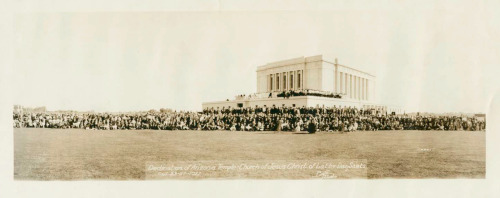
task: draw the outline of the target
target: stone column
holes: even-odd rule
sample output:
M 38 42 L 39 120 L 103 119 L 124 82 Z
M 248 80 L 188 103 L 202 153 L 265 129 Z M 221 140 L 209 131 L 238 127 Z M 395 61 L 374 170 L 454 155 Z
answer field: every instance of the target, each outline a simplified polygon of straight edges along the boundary
M 354 86 L 352 87 L 354 88 L 353 91 L 353 98 L 356 99 L 357 99 L 357 76 L 354 76 L 353 79 L 354 82 L 353 83 Z
M 361 79 L 362 81 L 361 77 L 358 77 L 358 84 L 359 82 L 358 89 L 358 99 L 360 99 L 361 101 L 362 97 L 361 92 L 362 88 L 362 84 L 361 81 L 362 83 Z
M 348 98 L 350 97 L 349 93 L 350 85 L 349 80 L 350 82 L 349 78 L 349 74 L 347 72 L 345 75 L 346 79 L 346 83 L 345 87 L 346 87 L 345 91 L 346 93 L 346 97 Z
M 343 73 L 341 72 L 339 72 L 339 81 L 338 81 L 339 83 L 338 88 L 339 86 L 338 93 L 343 93 L 343 88 L 342 90 L 343 86 Z
M 353 88 L 352 84 L 353 85 L 352 75 L 350 73 L 349 75 L 349 88 L 348 92 L 349 90 L 348 96 L 349 94 L 349 98 L 353 98 L 352 92 Z
M 365 79 L 365 100 L 368 100 L 368 79 Z
M 306 74 L 305 76 L 306 70 L 305 69 L 301 71 L 301 89 L 305 89 L 306 77 L 305 78 Z
M 335 88 L 335 93 L 339 93 L 341 92 L 340 89 L 340 74 L 338 70 L 336 73 Z
M 358 77 L 358 99 L 361 100 L 361 77 Z
M 279 91 L 279 89 L 280 85 L 279 85 L 281 78 L 280 80 L 279 73 L 276 73 L 275 76 L 275 85 L 276 83 L 275 87 L 275 91 Z
M 285 83 L 286 87 L 285 85 L 286 90 L 287 90 L 291 89 L 289 87 L 290 76 L 288 72 L 285 72 L 286 78 L 286 82 Z
M 292 90 L 292 88 L 290 84 L 290 82 L 293 80 L 291 79 L 293 74 L 291 73 L 293 72 L 289 71 L 287 73 L 288 78 L 287 79 L 288 82 L 287 83 L 288 90 Z
M 282 73 L 284 72 L 280 73 L 283 75 L 283 82 L 281 86 L 283 86 L 283 91 L 286 91 L 288 86 L 287 87 L 288 83 L 287 85 L 288 81 L 288 77 L 287 73 Z
M 306 77 L 307 71 L 307 64 L 308 63 L 304 62 L 304 66 L 302 72 L 301 71 L 302 75 L 302 77 L 301 81 L 302 79 L 302 83 L 301 86 L 303 90 L 304 88 L 305 90 L 306 86 L 307 81 L 305 75 Z
M 282 72 L 280 72 L 279 76 L 280 74 L 280 91 L 283 91 L 284 89 L 283 85 L 284 77 Z
M 284 77 L 283 73 L 281 72 L 279 73 L 280 77 L 280 91 L 283 91 L 284 89 L 283 85 Z
M 296 81 L 299 82 L 300 82 L 300 89 L 303 89 L 304 85 L 304 72 L 301 71 L 303 70 L 299 70 L 300 77 L 301 78 Z M 298 84 L 297 85 L 298 87 Z
M 360 97 L 360 78 L 361 77 L 357 76 L 357 91 L 356 89 L 357 93 L 357 98 L 359 101 Z
M 351 92 L 350 94 L 351 98 L 354 98 L 355 94 L 354 96 L 354 76 L 352 75 L 350 75 L 350 88 L 351 86 L 350 92 Z
M 339 82 L 338 69 L 338 60 L 339 59 L 335 58 L 334 73 L 334 92 L 337 93 L 338 93 Z
M 286 77 L 287 75 L 286 80 L 286 86 L 287 90 L 290 90 L 290 83 L 289 85 L 290 80 L 290 76 L 289 72 L 286 72 Z
M 287 90 L 290 90 L 290 83 L 289 85 L 290 80 L 290 76 L 289 72 L 286 72 L 286 77 L 287 75 L 286 80 L 286 86 Z
M 302 75 L 299 69 L 297 72 L 296 70 L 296 81 L 295 79 L 296 84 L 295 86 L 298 91 L 300 87 L 299 88 L 299 83 L 301 86 L 302 82 L 301 84 L 300 82 L 302 78 Z M 300 74 L 300 79 L 299 77 Z
M 294 83 L 293 89 L 296 90 L 297 88 L 297 83 L 296 83 L 298 76 L 297 75 L 297 71 L 295 71 L 297 70 L 293 71 L 294 75 L 294 80 L 293 85 Z
M 359 99 L 359 91 L 360 87 L 359 80 L 359 76 L 356 76 L 356 99 L 360 100 Z
M 362 78 L 362 91 L 361 89 L 362 95 L 362 100 L 365 100 L 365 85 L 366 87 L 365 82 L 365 78 Z
M 364 100 L 365 98 L 365 79 L 363 78 L 361 78 L 361 100 Z
M 362 84 L 361 89 L 361 100 L 365 100 L 365 78 L 361 78 L 361 86 Z
M 344 72 L 343 77 L 344 75 L 344 80 L 343 78 L 344 82 L 343 93 L 346 94 L 347 97 L 348 80 L 348 77 L 347 73 Z
M 273 74 L 270 74 L 270 90 L 273 91 L 274 89 L 274 79 Z
M 268 75 L 267 76 L 267 89 L 269 93 L 271 89 L 270 85 L 272 84 L 270 82 L 271 78 L 271 74 L 270 74 Z
M 370 82 L 367 78 L 367 82 L 366 86 L 367 84 L 366 91 L 366 97 L 368 101 L 369 99 L 369 84 Z
M 361 81 L 361 77 L 358 77 L 358 99 L 361 100 L 362 98 L 361 92 L 362 86 Z

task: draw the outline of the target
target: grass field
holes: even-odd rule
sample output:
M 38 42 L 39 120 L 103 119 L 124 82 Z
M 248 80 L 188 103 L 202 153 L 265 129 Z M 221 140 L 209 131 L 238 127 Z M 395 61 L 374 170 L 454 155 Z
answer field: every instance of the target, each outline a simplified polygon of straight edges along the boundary
M 20 180 L 85 180 L 89 179 L 114 180 L 145 179 L 145 163 L 149 161 L 201 161 L 205 160 L 226 161 L 253 160 L 265 161 L 282 160 L 319 160 L 342 159 L 367 159 L 367 177 L 371 179 L 382 178 L 485 178 L 485 132 L 441 131 L 391 131 L 339 133 L 296 134 L 288 132 L 277 133 L 271 132 L 190 131 L 94 131 L 74 129 L 14 129 L 14 178 Z M 270 179 L 274 178 L 272 171 L 257 178 Z

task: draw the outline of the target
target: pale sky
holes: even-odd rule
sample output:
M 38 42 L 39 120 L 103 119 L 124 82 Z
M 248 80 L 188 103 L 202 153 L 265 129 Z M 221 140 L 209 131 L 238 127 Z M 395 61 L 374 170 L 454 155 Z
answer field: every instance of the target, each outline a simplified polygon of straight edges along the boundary
M 353 10 L 323 11 L 170 12 L 30 13 L 18 14 L 14 19 L 15 50 L 14 65 L 12 71 L 14 103 L 29 106 L 45 106 L 50 110 L 60 110 L 133 111 L 166 108 L 181 110 L 201 110 L 201 102 L 231 99 L 238 94 L 256 93 L 256 66 L 284 59 L 323 54 L 337 57 L 340 63 L 372 73 L 377 76 L 377 101 L 383 104 L 403 106 L 407 112 L 485 112 L 493 96 L 498 90 L 500 42 L 497 36 L 499 22 L 493 20 L 497 14 L 483 5 L 469 9 L 425 9 Z

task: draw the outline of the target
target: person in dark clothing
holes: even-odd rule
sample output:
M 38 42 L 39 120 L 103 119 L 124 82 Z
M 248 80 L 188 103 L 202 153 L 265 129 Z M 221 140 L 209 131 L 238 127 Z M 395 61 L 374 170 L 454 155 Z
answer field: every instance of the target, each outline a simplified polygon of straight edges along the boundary
M 311 133 L 315 133 L 317 128 L 317 124 L 316 119 L 312 119 L 309 123 L 308 128 L 308 132 Z

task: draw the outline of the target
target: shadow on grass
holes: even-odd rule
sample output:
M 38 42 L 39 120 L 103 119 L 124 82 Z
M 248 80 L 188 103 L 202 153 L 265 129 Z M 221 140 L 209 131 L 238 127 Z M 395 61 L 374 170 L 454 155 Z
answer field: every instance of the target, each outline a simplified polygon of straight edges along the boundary
M 295 135 L 296 134 L 300 135 L 307 134 L 315 134 L 315 133 L 301 132 L 293 132 L 295 133 L 291 133 Z
M 279 132 L 275 131 L 274 132 L 272 131 L 268 132 L 251 132 L 254 134 L 313 134 L 315 133 L 301 132 L 297 132 L 283 131 Z

